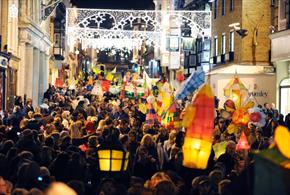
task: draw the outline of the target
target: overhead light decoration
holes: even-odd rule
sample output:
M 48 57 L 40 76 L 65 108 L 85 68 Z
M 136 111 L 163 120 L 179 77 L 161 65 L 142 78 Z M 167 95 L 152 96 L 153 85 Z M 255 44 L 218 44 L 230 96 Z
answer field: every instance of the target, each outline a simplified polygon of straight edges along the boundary
M 166 24 L 167 20 L 163 20 L 165 15 L 169 18 L 175 18 L 181 30 L 185 22 L 191 29 L 192 37 L 198 36 L 204 36 L 211 37 L 211 15 L 210 11 L 166 11 L 130 10 L 110 10 L 69 8 L 67 10 L 66 25 L 66 29 L 68 45 L 73 45 L 78 42 L 81 42 L 83 48 L 103 48 L 110 47 L 121 48 L 126 47 L 130 49 L 141 46 L 143 40 L 148 40 L 156 46 L 160 46 L 162 41 L 164 38 L 163 34 L 169 28 Z M 133 30 L 135 25 L 138 25 L 142 28 L 138 30 Z M 139 20 L 138 24 L 135 23 Z
M 12 18 L 18 18 L 18 9 L 16 5 L 15 4 L 11 4 L 13 5 L 10 5 L 9 10 L 9 17 Z

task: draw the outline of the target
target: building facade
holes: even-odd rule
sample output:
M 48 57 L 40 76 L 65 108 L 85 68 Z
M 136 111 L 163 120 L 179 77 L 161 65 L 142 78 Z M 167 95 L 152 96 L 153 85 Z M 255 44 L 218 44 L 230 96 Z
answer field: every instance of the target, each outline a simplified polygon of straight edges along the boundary
M 20 64 L 19 50 L 18 45 L 18 19 L 19 0 L 0 0 L 0 54 L 2 59 L 1 62 L 1 96 L 1 106 L 0 110 L 3 109 L 11 109 L 13 106 L 14 98 L 16 94 L 17 86 L 16 88 L 17 82 L 17 71 Z
M 282 114 L 286 115 L 286 114 L 290 113 L 290 0 L 277 0 L 273 1 L 272 8 L 272 20 L 271 33 L 269 36 L 271 40 L 271 59 L 276 69 L 276 79 L 275 86 L 276 92 L 277 106 Z
M 275 87 L 273 83 L 275 82 L 275 70 L 270 61 L 270 49 L 269 28 L 271 25 L 271 1 L 260 0 L 256 1 L 248 0 L 214 0 L 212 3 L 212 45 L 211 49 L 212 61 L 212 68 L 209 74 L 212 81 L 211 83 L 215 93 L 221 101 L 222 104 L 225 100 L 223 93 L 223 89 L 228 81 L 237 73 L 248 89 L 250 94 L 255 98 L 258 104 L 262 104 L 266 102 L 271 103 L 276 103 L 275 92 Z

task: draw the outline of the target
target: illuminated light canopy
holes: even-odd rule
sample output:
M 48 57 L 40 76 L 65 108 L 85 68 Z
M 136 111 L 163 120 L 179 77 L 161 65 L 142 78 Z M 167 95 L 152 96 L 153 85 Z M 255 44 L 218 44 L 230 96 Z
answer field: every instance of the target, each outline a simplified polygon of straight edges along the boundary
M 201 36 L 210 36 L 211 32 L 211 13 L 207 11 L 159 11 L 137 10 L 111 10 L 68 8 L 67 10 L 66 25 L 66 29 L 68 45 L 71 46 L 78 42 L 81 42 L 83 48 L 92 47 L 98 48 L 107 47 L 126 47 L 131 48 L 136 47 L 140 47 L 144 40 L 152 43 L 156 46 L 160 46 L 161 42 L 161 39 L 164 39 L 164 32 L 170 34 L 169 20 L 182 31 L 182 29 L 190 29 L 192 37 Z

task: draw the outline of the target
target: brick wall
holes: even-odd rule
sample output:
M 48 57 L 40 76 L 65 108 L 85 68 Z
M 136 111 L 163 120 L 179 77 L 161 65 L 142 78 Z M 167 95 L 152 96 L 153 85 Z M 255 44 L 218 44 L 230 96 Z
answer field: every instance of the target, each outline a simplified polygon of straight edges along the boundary
M 229 24 L 235 23 L 239 23 L 242 28 L 248 30 L 248 35 L 241 41 L 240 37 L 236 32 L 234 35 L 234 63 L 245 64 L 255 64 L 255 60 L 257 65 L 260 64 L 268 64 L 269 56 L 270 45 L 270 41 L 268 37 L 269 31 L 269 27 L 271 24 L 271 2 L 264 0 L 234 0 L 234 9 L 232 12 L 230 9 L 230 4 L 231 0 L 225 0 L 225 15 L 222 15 L 222 0 L 218 0 L 218 13 L 216 18 L 214 18 L 215 14 L 215 1 L 213 1 L 212 10 L 212 27 L 213 25 L 212 34 L 212 53 L 214 54 L 215 45 L 214 42 L 214 37 L 218 35 L 218 55 L 221 55 L 222 41 L 222 34 L 225 34 L 226 38 L 226 55 L 229 51 L 229 47 L 230 33 L 233 29 L 229 27 Z M 254 28 L 259 23 L 256 42 L 257 43 L 256 50 L 253 50 L 253 46 Z

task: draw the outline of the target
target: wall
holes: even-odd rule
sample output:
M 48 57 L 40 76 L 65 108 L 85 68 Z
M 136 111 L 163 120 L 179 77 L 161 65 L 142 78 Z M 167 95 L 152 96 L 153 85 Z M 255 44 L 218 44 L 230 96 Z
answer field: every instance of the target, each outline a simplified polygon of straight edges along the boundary
M 226 0 L 226 12 L 224 16 L 222 16 L 222 5 L 221 0 L 218 0 L 218 14 L 216 18 L 214 18 L 215 10 L 214 11 L 215 4 L 213 1 L 212 12 L 212 57 L 214 53 L 214 39 L 216 35 L 218 38 L 218 53 L 219 57 L 221 54 L 221 50 L 222 46 L 221 43 L 222 38 L 222 34 L 225 33 L 226 37 L 226 53 L 228 53 L 229 49 L 229 35 L 232 28 L 229 27 L 229 24 L 236 23 L 241 23 L 242 21 L 242 2 L 241 0 L 235 1 L 235 6 L 234 11 L 230 11 L 230 1 Z M 234 48 L 235 54 L 235 58 L 234 62 L 237 63 L 239 62 L 239 54 L 238 54 L 241 48 L 241 40 L 239 36 L 235 32 L 234 37 L 234 41 L 235 45 Z
M 242 24 L 244 28 L 248 30 L 248 35 L 243 40 L 243 45 L 242 62 L 249 64 L 254 63 L 254 51 L 256 54 L 256 64 L 268 64 L 269 60 L 270 40 L 268 36 L 270 31 L 269 28 L 271 24 L 271 1 L 261 0 L 243 0 Z M 255 26 L 258 29 L 257 34 L 257 43 L 256 50 L 254 50 L 253 43 L 255 38 L 254 37 L 255 32 L 254 30 Z
M 234 63 L 246 64 L 269 65 L 269 59 L 270 41 L 268 37 L 269 33 L 269 28 L 271 24 L 271 1 L 261 0 L 235 0 L 234 2 L 235 4 L 234 11 L 230 11 L 230 0 L 226 0 L 226 11 L 224 17 L 222 14 L 222 0 L 218 0 L 218 15 L 216 19 L 214 17 L 215 7 L 215 3 L 213 3 L 212 10 L 212 23 L 213 27 L 212 34 L 212 52 L 214 55 L 214 37 L 218 35 L 218 55 L 221 56 L 222 40 L 221 41 L 223 32 L 226 36 L 226 53 L 230 52 L 229 51 L 229 33 L 234 29 L 229 27 L 229 24 L 240 23 L 240 27 L 248 30 L 248 35 L 241 40 L 240 36 L 236 33 L 233 35 L 235 36 L 234 41 L 235 45 L 234 49 L 235 55 Z M 256 27 L 258 27 L 257 36 L 257 43 L 256 50 L 253 49 L 254 29 Z

